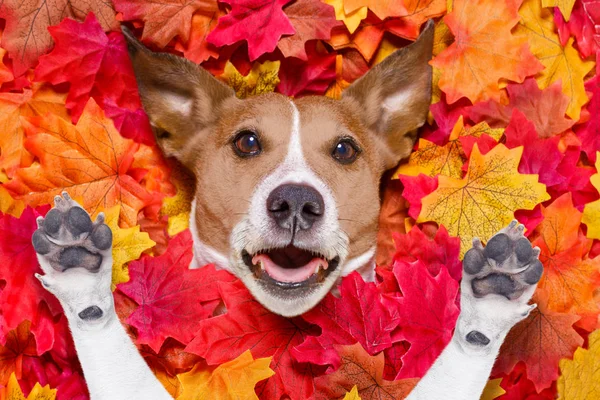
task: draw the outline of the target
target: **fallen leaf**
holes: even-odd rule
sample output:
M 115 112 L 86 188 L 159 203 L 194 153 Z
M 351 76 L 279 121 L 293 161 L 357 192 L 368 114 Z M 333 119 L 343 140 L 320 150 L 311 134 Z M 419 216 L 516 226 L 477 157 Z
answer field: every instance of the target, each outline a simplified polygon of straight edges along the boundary
M 537 308 L 532 311 L 527 319 L 522 321 L 512 328 L 505 340 L 494 368 L 496 372 L 509 373 L 519 361 L 523 361 L 527 366 L 527 376 L 534 384 L 538 392 L 550 386 L 558 377 L 558 362 L 563 358 L 571 356 L 577 347 L 583 345 L 583 339 L 573 328 L 573 324 L 580 318 L 575 315 L 552 312 L 547 308 L 548 294 L 543 290 L 538 289 L 534 296 L 533 301 L 537 304 Z
M 353 34 L 360 24 L 362 20 L 366 18 L 368 13 L 367 7 L 362 7 L 349 13 L 345 13 L 344 0 L 323 0 L 323 2 L 333 7 L 335 14 L 337 20 L 343 22 L 350 34 Z
M 381 1 L 377 0 L 343 0 L 344 12 L 347 14 L 355 11 L 364 7 L 366 7 L 374 13 L 379 18 L 383 20 L 389 17 L 395 17 L 408 14 L 408 10 L 406 10 L 402 1 L 393 1 L 385 0 Z
M 323 46 L 316 42 L 312 42 L 307 47 L 307 52 L 309 56 L 306 62 L 296 58 L 287 58 L 282 61 L 281 68 L 279 74 L 280 82 L 276 90 L 284 95 L 296 97 L 309 94 L 322 95 L 335 79 L 336 75 L 335 69 L 336 57 L 335 53 L 327 53 Z
M 279 41 L 277 45 L 285 57 L 295 57 L 304 60 L 308 59 L 305 49 L 305 43 L 310 40 L 320 39 L 321 40 L 328 40 L 331 36 L 331 31 L 333 27 L 340 25 L 335 18 L 335 11 L 333 7 L 319 0 L 297 0 L 282 9 L 296 31 L 292 36 L 283 36 Z
M 573 355 L 572 359 L 564 359 L 559 362 L 561 373 L 557 383 L 559 400 L 582 400 L 596 398 L 600 397 L 600 329 L 590 334 L 588 341 L 588 349 L 578 348 Z
M 271 313 L 262 307 L 250 294 L 241 281 L 231 284 L 220 284 L 221 297 L 228 312 L 224 314 L 201 321 L 194 338 L 186 348 L 187 351 L 205 358 L 209 365 L 216 365 L 233 360 L 249 348 L 254 357 L 272 357 L 271 367 L 276 374 L 265 382 L 258 385 L 256 391 L 259 397 L 267 399 L 279 399 L 285 394 L 293 400 L 301 400 L 311 398 L 314 390 L 314 379 L 313 366 L 296 362 L 290 354 L 290 350 L 304 341 L 308 335 L 315 335 L 315 328 L 310 326 L 300 318 L 285 318 Z
M 407 163 L 403 163 L 395 172 L 393 178 L 397 178 L 400 175 L 416 176 L 420 174 L 424 174 L 433 177 L 438 175 L 442 175 L 455 178 L 460 178 L 464 175 L 462 169 L 466 159 L 462 146 L 460 138 L 471 136 L 474 138 L 478 138 L 485 134 L 489 135 L 498 141 L 502 135 L 504 129 L 492 129 L 484 122 L 470 128 L 464 128 L 462 115 L 451 132 L 448 142 L 443 146 L 439 146 L 425 139 L 419 139 L 418 148 L 412 152 Z
M 533 78 L 528 78 L 521 84 L 509 83 L 506 88 L 509 99 L 509 105 L 504 105 L 492 100 L 476 104 L 468 110 L 469 118 L 477 122 L 484 121 L 494 127 L 506 127 L 509 123 L 515 109 L 519 110 L 529 121 L 533 123 L 539 136 L 545 138 L 552 137 L 569 129 L 576 121 L 563 117 L 569 104 L 569 98 L 562 92 L 560 83 L 555 83 L 541 91 Z
M 115 18 L 115 12 L 111 2 L 94 0 L 29 0 L 25 2 L 17 0 L 6 0 L 0 6 L 0 18 L 4 18 L 6 22 L 1 45 L 8 53 L 13 62 L 13 70 L 15 77 L 19 77 L 36 64 L 39 57 L 48 51 L 53 43 L 48 27 L 59 24 L 63 20 L 69 17 L 81 20 L 85 18 L 87 14 L 92 12 L 98 16 L 104 31 L 119 29 L 119 23 Z
M 3 83 L 12 81 L 14 78 L 13 74 L 10 68 L 5 64 L 4 59 L 5 56 L 7 52 L 5 49 L 0 47 L 0 87 Z M 0 43 L 2 43 L 2 38 L 3 30 L 0 30 Z
M 15 376 L 18 380 L 23 377 L 23 364 L 28 362 L 25 359 L 38 356 L 34 336 L 30 331 L 31 322 L 26 320 L 18 325 L 14 330 L 7 332 L 6 341 L 3 345 L 0 341 L 0 384 L 8 381 L 11 376 Z
M 336 79 L 326 91 L 325 96 L 338 100 L 341 99 L 342 94 L 344 90 L 351 84 L 343 78 L 343 55 L 337 53 L 336 58 L 335 68 L 336 72 Z
M 557 7 L 560 11 L 566 21 L 569 21 L 573 7 L 575 3 L 575 0 L 542 0 L 542 6 L 546 8 L 553 7 Z
M 455 38 L 455 42 L 435 57 L 431 64 L 442 71 L 438 86 L 445 92 L 449 103 L 453 103 L 463 96 L 468 98 L 473 103 L 492 99 L 499 100 L 501 93 L 499 83 L 500 79 L 521 82 L 528 76 L 540 71 L 542 67 L 529 50 L 525 38 L 511 35 L 511 30 L 519 20 L 517 12 L 518 2 L 500 2 L 488 0 L 477 1 L 455 0 L 452 11 L 443 18 Z
M 207 41 L 207 35 L 217 26 L 218 20 L 224 15 L 219 8 L 212 12 L 197 12 L 193 14 L 191 25 L 191 31 L 189 39 L 185 45 L 180 40 L 175 43 L 175 49 L 182 52 L 186 58 L 197 64 L 199 64 L 207 60 L 211 57 L 218 58 L 219 54 L 218 48 Z
M 500 378 L 498 379 L 489 380 L 485 387 L 481 396 L 480 400 L 492 400 L 497 398 L 501 396 L 507 392 L 500 386 L 502 379 Z
M 152 1 L 150 0 L 114 0 L 115 10 L 122 14 L 123 21 L 140 20 L 144 21 L 144 27 L 142 35 L 142 40 L 151 42 L 155 44 L 160 48 L 165 47 L 171 40 L 177 36 L 183 43 L 187 43 L 190 34 L 192 23 L 192 16 L 196 11 L 207 12 L 213 12 L 217 10 L 217 2 L 214 0 L 193 0 L 189 1 L 169 0 Z
M 233 64 L 228 61 L 225 67 L 224 73 L 219 77 L 234 89 L 238 98 L 245 98 L 258 95 L 265 93 L 273 92 L 275 88 L 280 82 L 278 76 L 280 65 L 280 61 L 266 61 L 262 64 L 254 63 L 249 73 L 245 76 L 239 73 Z
M 50 27 L 49 31 L 57 44 L 49 54 L 42 56 L 35 70 L 35 79 L 56 85 L 67 82 L 70 84 L 66 105 L 71 112 L 72 123 L 76 123 L 91 96 L 104 108 L 107 116 L 115 119 L 115 124 L 123 136 L 150 145 L 155 142 L 146 116 L 141 109 L 141 103 L 137 89 L 137 84 L 128 54 L 124 37 L 121 33 L 112 32 L 107 35 L 91 12 L 82 23 L 67 18 L 56 26 Z M 122 115 L 127 112 L 135 114 L 136 111 L 141 112 L 137 117 L 137 124 L 128 124 L 125 120 L 134 116 Z
M 281 8 L 291 1 L 289 0 L 222 0 L 231 6 L 230 13 L 219 19 L 217 27 L 207 36 L 208 42 L 218 46 L 229 45 L 243 40 L 247 42 L 250 61 L 254 61 L 263 54 L 274 50 L 282 35 L 291 35 L 295 33 L 295 29 Z
M 0 398 L 8 400 L 52 400 L 56 399 L 57 389 L 51 389 L 49 384 L 42 387 L 38 382 L 32 389 L 27 397 L 25 397 L 14 374 L 9 377 L 7 388 L 0 389 Z
M 395 400 L 405 398 L 417 383 L 418 379 L 406 379 L 394 381 L 383 380 L 384 358 L 383 352 L 375 356 L 370 356 L 359 343 L 346 346 L 338 346 L 337 350 L 341 357 L 341 366 L 336 372 L 316 378 L 317 391 L 314 398 L 319 400 L 342 399 L 346 393 L 356 386 L 359 395 L 362 400 Z
M 210 316 L 215 309 L 201 303 L 219 299 L 216 285 L 216 281 L 230 281 L 234 277 L 225 271 L 215 271 L 213 265 L 200 269 L 188 269 L 193 257 L 191 234 L 188 230 L 171 239 L 167 250 L 163 255 L 156 257 L 145 255 L 138 261 L 134 261 L 129 264 L 129 274 L 131 278 L 128 282 L 119 285 L 118 289 L 137 303 L 138 307 L 127 319 L 127 323 L 138 329 L 137 343 L 146 344 L 157 354 L 167 337 L 171 337 L 185 345 L 193 339 L 196 331 L 200 328 L 202 321 Z
M 560 39 L 562 46 L 566 45 L 570 37 L 574 37 L 578 49 L 583 58 L 587 58 L 594 53 L 597 47 L 594 37 L 595 31 L 595 26 L 593 14 L 595 9 L 597 9 L 597 0 L 584 0 L 579 2 L 575 2 L 570 18 L 566 21 L 559 9 L 554 9 L 554 20 Z
M 591 239 L 600 239 L 600 199 L 594 202 L 586 204 L 584 210 L 581 222 L 587 225 L 587 237 Z M 597 173 L 591 177 L 591 182 L 600 193 L 600 153 L 597 154 L 596 169 Z
M 346 393 L 343 399 L 344 400 L 361 400 L 361 398 L 358 392 L 357 386 L 355 385 L 354 385 L 351 391 Z
M 31 89 L 24 89 L 23 93 L 0 93 L 0 130 L 2 134 L 0 138 L 0 171 L 4 172 L 11 179 L 17 169 L 30 166 L 33 161 L 33 155 L 26 150 L 24 145 L 25 139 L 22 117 L 44 116 L 47 112 L 64 119 L 69 119 L 64 103 L 66 96 L 55 92 L 46 86 L 35 83 Z
M 544 185 L 538 182 L 537 176 L 519 174 L 517 170 L 523 148 L 509 149 L 499 144 L 483 157 L 476 144 L 470 158 L 469 168 L 464 178 L 460 179 L 438 176 L 438 186 L 436 190 L 422 199 L 422 207 L 417 222 L 434 221 L 447 227 L 449 235 L 461 237 L 461 257 L 470 248 L 473 238 L 477 237 L 485 242 L 514 218 L 514 212 L 519 209 L 532 209 L 539 203 L 549 198 Z
M 111 122 L 91 98 L 76 126 L 52 114 L 48 114 L 44 117 L 35 117 L 27 119 L 25 126 L 27 138 L 25 145 L 28 150 L 40 160 L 40 164 L 18 169 L 13 180 L 5 184 L 5 187 L 29 205 L 50 204 L 55 196 L 66 189 L 73 198 L 83 198 L 83 206 L 90 214 L 94 214 L 98 208 L 106 209 L 117 204 L 121 205 L 120 223 L 126 226 L 135 226 L 140 209 L 156 205 L 160 206 L 164 194 L 159 192 L 150 192 L 129 174 L 142 171 L 139 167 L 145 162 L 138 154 L 148 158 L 152 156 L 160 160 L 157 149 L 147 147 L 121 137 Z M 147 169 L 164 167 L 154 162 Z
M 581 150 L 586 153 L 587 157 L 593 162 L 597 162 L 597 152 L 600 152 L 600 118 L 596 118 L 600 113 L 600 81 L 597 75 L 591 79 L 585 82 L 585 89 L 593 94 L 591 100 L 587 106 L 587 109 L 591 116 L 588 121 L 575 127 L 574 129 L 578 137 L 581 141 Z
M 588 100 L 583 83 L 583 79 L 594 66 L 594 61 L 585 61 L 580 58 L 579 54 L 573 47 L 573 39 L 570 39 L 564 47 L 561 45 L 559 37 L 555 32 L 552 11 L 541 8 L 541 0 L 525 0 L 519 10 L 521 19 L 515 30 L 515 36 L 521 39 L 526 39 L 529 43 L 531 51 L 544 67 L 535 77 L 539 87 L 543 90 L 559 79 L 562 83 L 562 91 L 570 99 L 566 112 L 574 121 L 579 119 L 581 108 Z
M 393 271 L 401 291 L 402 297 L 389 298 L 388 304 L 396 314 L 400 322 L 400 330 L 395 335 L 394 340 L 405 340 L 410 343 L 410 348 L 402 357 L 402 367 L 396 379 L 401 378 L 419 378 L 423 376 L 452 338 L 454 327 L 459 314 L 459 309 L 456 304 L 459 285 L 457 281 L 451 278 L 446 268 L 442 266 L 437 276 L 432 277 L 426 265 L 420 260 L 410 263 L 398 260 L 394 262 Z
M 14 199 L 8 191 L 2 186 L 0 186 L 0 213 L 3 213 L 19 218 L 25 208 L 25 204 L 22 200 Z
M 213 370 L 204 368 L 201 364 L 197 364 L 190 372 L 178 375 L 182 388 L 182 393 L 176 400 L 192 400 L 209 398 L 216 400 L 258 400 L 254 388 L 259 381 L 266 379 L 273 375 L 274 371 L 269 368 L 271 357 L 262 358 L 254 360 L 249 349 L 244 352 L 234 360 L 221 364 Z

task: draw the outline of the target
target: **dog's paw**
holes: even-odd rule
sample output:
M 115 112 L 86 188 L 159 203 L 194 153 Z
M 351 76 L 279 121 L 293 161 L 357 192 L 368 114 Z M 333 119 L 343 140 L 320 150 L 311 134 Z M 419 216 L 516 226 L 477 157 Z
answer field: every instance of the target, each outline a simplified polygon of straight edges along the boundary
M 99 215 L 94 223 L 87 212 L 68 196 L 64 191 L 62 196 L 55 196 L 55 207 L 49 211 L 45 218 L 37 218 L 38 229 L 33 233 L 32 242 L 44 275 L 36 274 L 43 286 L 58 298 L 70 319 L 75 317 L 82 322 L 88 322 L 100 320 L 113 309 L 112 293 L 110 289 L 112 269 L 112 232 L 104 222 L 103 214 Z
M 515 324 L 527 317 L 535 305 L 528 304 L 543 273 L 543 267 L 538 258 L 540 253 L 539 248 L 532 248 L 531 243 L 523 235 L 524 227 L 513 220 L 509 226 L 503 229 L 490 239 L 485 248 L 477 238 L 473 242 L 473 248 L 466 252 L 463 261 L 463 279 L 461 283 L 461 312 L 457 326 L 457 330 L 466 344 L 474 349 L 485 349 L 493 341 L 502 341 L 504 336 Z

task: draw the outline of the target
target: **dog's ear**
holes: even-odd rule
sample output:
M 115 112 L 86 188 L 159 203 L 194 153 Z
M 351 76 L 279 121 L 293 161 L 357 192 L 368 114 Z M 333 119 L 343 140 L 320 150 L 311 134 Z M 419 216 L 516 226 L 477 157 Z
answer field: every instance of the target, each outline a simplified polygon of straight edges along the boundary
M 218 107 L 227 99 L 234 97 L 234 91 L 200 67 L 185 58 L 166 53 L 157 53 L 151 51 L 138 41 L 130 30 L 122 25 L 122 30 L 126 39 L 143 106 L 149 117 L 157 142 L 167 156 L 173 156 L 184 164 L 189 143 L 203 128 L 216 121 Z
M 386 168 L 392 168 L 402 159 L 409 155 L 416 139 L 417 134 L 416 130 L 425 123 L 431 98 L 432 67 L 428 64 L 432 56 L 434 29 L 434 22 L 429 20 L 416 42 L 393 53 L 351 85 L 343 92 L 342 101 L 353 103 L 354 109 L 358 111 L 363 122 L 378 135 L 379 140 L 383 140 L 386 148 L 384 157 Z

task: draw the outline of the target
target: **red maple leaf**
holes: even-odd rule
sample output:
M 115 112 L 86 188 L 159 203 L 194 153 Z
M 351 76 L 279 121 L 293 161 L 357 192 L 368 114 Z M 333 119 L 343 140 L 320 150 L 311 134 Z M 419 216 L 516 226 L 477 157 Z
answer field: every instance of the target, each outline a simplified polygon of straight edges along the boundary
M 320 43 L 314 42 L 310 42 L 306 47 L 308 58 L 307 62 L 296 58 L 287 58 L 282 61 L 279 75 L 280 83 L 277 87 L 277 91 L 286 95 L 296 97 L 309 94 L 322 95 L 336 78 L 335 63 L 336 65 L 336 57 L 335 53 L 328 53 L 319 48 Z
M 185 58 L 189 59 L 195 63 L 199 64 L 207 60 L 211 57 L 219 58 L 219 49 L 207 41 L 207 36 L 217 25 L 219 18 L 224 14 L 218 9 L 212 12 L 198 12 L 194 14 L 191 22 L 192 26 L 190 37 L 185 45 L 180 41 L 176 42 L 175 47 L 176 50 L 183 52 Z
M 290 36 L 284 36 L 279 40 L 278 47 L 285 57 L 295 57 L 304 60 L 309 59 L 305 50 L 305 43 L 310 40 L 319 39 L 326 40 L 330 39 L 332 28 L 341 24 L 335 17 L 335 12 L 333 7 L 318 0 L 296 0 L 296 1 L 284 7 L 283 11 L 289 19 L 296 32 Z
M 597 46 L 594 37 L 596 31 L 593 16 L 593 10 L 598 10 L 598 4 L 597 0 L 584 0 L 575 2 L 568 22 L 565 21 L 559 7 L 554 7 L 554 21 L 556 25 L 561 43 L 565 47 L 570 37 L 575 37 L 576 44 L 582 58 L 587 58 L 594 52 Z
M 190 34 L 192 21 L 192 16 L 196 11 L 213 12 L 217 10 L 217 1 L 213 0 L 191 0 L 187 1 L 179 0 L 114 0 L 113 2 L 116 10 L 122 14 L 122 19 L 126 21 L 137 20 L 143 20 L 145 24 L 142 35 L 142 40 L 151 42 L 162 48 L 169 44 L 172 39 L 177 36 L 185 44 L 188 40 Z
M 154 141 L 147 117 L 141 108 L 136 81 L 122 33 L 112 32 L 106 35 L 94 15 L 90 13 L 82 24 L 67 18 L 58 25 L 48 28 L 56 43 L 54 49 L 48 54 L 41 57 L 40 62 L 35 71 L 36 80 L 49 82 L 53 84 L 70 83 L 70 87 L 66 105 L 71 112 L 73 124 L 77 121 L 91 96 L 106 110 L 106 115 L 114 119 L 116 127 L 124 137 L 134 139 L 139 142 L 152 145 Z
M 254 358 L 273 357 L 270 367 L 275 371 L 275 375 L 257 386 L 257 393 L 264 399 L 280 399 L 284 394 L 295 400 L 310 398 L 314 390 L 314 367 L 309 364 L 302 364 L 293 359 L 290 350 L 304 341 L 307 336 L 316 334 L 315 329 L 300 317 L 289 319 L 274 314 L 263 308 L 250 294 L 240 281 L 233 284 L 218 283 L 227 310 L 225 314 L 202 321 L 195 337 L 185 350 L 203 357 L 211 365 L 217 365 L 234 359 L 245 351 L 250 349 Z
M 523 362 L 519 362 L 511 372 L 503 377 L 500 386 L 507 392 L 499 398 L 502 400 L 552 400 L 557 398 L 556 389 L 555 384 L 553 387 L 545 389 L 539 393 L 537 391 L 534 384 L 526 377 L 526 366 Z
M 45 215 L 50 206 L 43 206 L 36 209 L 26 208 L 20 218 L 0 214 L 0 282 L 4 282 L 5 286 L 0 292 L 0 304 L 3 305 L 0 315 L 0 344 L 4 344 L 8 332 L 16 328 L 24 320 L 35 321 L 38 314 L 38 307 L 41 302 L 46 302 L 55 316 L 62 310 L 56 298 L 42 287 L 33 274 L 41 272 L 31 240 L 33 233 L 37 228 L 36 217 Z M 50 349 L 54 340 L 54 330 L 45 323 L 38 323 L 31 332 L 39 339 L 38 348 L 40 353 Z
M 583 339 L 573 328 L 573 324 L 580 318 L 576 315 L 553 312 L 547 309 L 548 295 L 544 290 L 538 289 L 533 300 L 537 303 L 538 307 L 532 311 L 528 318 L 513 327 L 506 338 L 502 347 L 494 370 L 499 373 L 509 373 L 520 360 L 526 364 L 527 376 L 534 384 L 538 392 L 550 386 L 558 377 L 558 363 L 562 358 L 571 357 L 576 348 L 583 344 Z
M 188 229 L 171 240 L 167 250 L 163 255 L 156 257 L 144 256 L 138 261 L 129 263 L 130 281 L 118 286 L 121 291 L 135 301 L 139 306 L 125 321 L 137 329 L 137 343 L 149 345 L 155 353 L 159 353 L 161 346 L 167 337 L 171 337 L 184 344 L 190 343 L 202 320 L 210 316 L 214 310 L 214 306 L 208 307 L 202 304 L 219 298 L 215 281 L 230 281 L 234 279 L 232 275 L 225 271 L 216 271 L 212 265 L 190 271 L 189 266 L 193 256 L 191 235 Z
M 231 13 L 219 19 L 217 27 L 207 36 L 208 42 L 220 47 L 244 40 L 248 43 L 248 53 L 250 61 L 254 61 L 263 54 L 274 50 L 281 35 L 291 35 L 295 33 L 294 27 L 281 8 L 291 0 L 222 0 L 231 6 Z
M 592 162 L 596 162 L 596 152 L 600 151 L 600 118 L 597 117 L 600 115 L 600 81 L 597 75 L 585 83 L 585 87 L 586 91 L 591 92 L 592 96 L 587 108 L 591 118 L 586 122 L 576 127 L 575 131 L 582 143 L 581 149 L 585 152 L 587 156 Z
M 536 130 L 540 137 L 550 137 L 558 134 L 570 128 L 576 122 L 564 116 L 570 99 L 562 92 L 560 83 L 554 84 L 544 90 L 540 90 L 534 78 L 528 78 L 521 84 L 510 83 L 506 86 L 510 101 L 508 105 L 503 105 L 493 100 L 478 103 L 469 109 L 468 113 L 470 119 L 476 122 L 486 121 L 491 127 L 503 127 L 507 126 L 512 116 L 514 109 L 518 109 L 530 121 L 534 124 Z
M 340 361 L 339 356 L 333 346 L 339 344 L 352 344 L 358 341 L 369 354 L 374 355 L 391 346 L 392 342 L 391 333 L 397 327 L 399 322 L 382 301 L 380 292 L 374 283 L 366 283 L 358 273 L 354 273 L 344 278 L 340 287 L 340 299 L 330 294 L 326 297 L 314 308 L 302 316 L 306 321 L 321 327 L 322 334 L 314 338 L 310 337 L 306 345 L 302 343 L 294 349 L 293 354 L 298 361 L 309 362 L 320 365 L 325 362 L 335 369 L 339 366 Z M 310 350 L 315 348 L 316 342 L 322 349 L 315 359 Z
M 409 216 L 416 220 L 421 212 L 422 207 L 421 202 L 422 198 L 435 191 L 438 185 L 438 181 L 437 177 L 432 178 L 424 174 L 420 174 L 416 177 L 399 175 L 400 180 L 404 186 L 403 196 L 410 204 L 408 212 Z
M 410 347 L 402 359 L 403 365 L 396 379 L 403 378 L 422 377 L 442 351 L 451 338 L 459 312 L 456 302 L 459 287 L 458 282 L 451 278 L 446 268 L 442 266 L 439 273 L 435 278 L 430 275 L 425 264 L 420 261 L 410 263 L 398 261 L 394 263 L 393 271 L 403 295 L 399 297 L 388 296 L 389 307 L 394 307 L 395 311 L 400 322 L 399 331 L 394 334 L 394 341 L 405 340 L 410 343 Z

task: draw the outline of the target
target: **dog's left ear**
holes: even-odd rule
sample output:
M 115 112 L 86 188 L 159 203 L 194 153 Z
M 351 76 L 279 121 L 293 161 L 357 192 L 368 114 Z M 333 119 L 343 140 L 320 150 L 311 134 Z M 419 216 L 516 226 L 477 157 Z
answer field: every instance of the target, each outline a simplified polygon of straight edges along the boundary
M 386 147 L 385 162 L 386 169 L 392 168 L 402 159 L 409 156 L 417 136 L 416 130 L 425 123 L 431 99 L 432 68 L 429 64 L 432 54 L 434 31 L 434 22 L 430 19 L 416 41 L 410 45 L 393 53 L 351 85 L 343 92 L 342 101 L 353 103 L 354 107 L 359 113 L 364 124 L 377 133 L 379 139 L 383 141 Z

